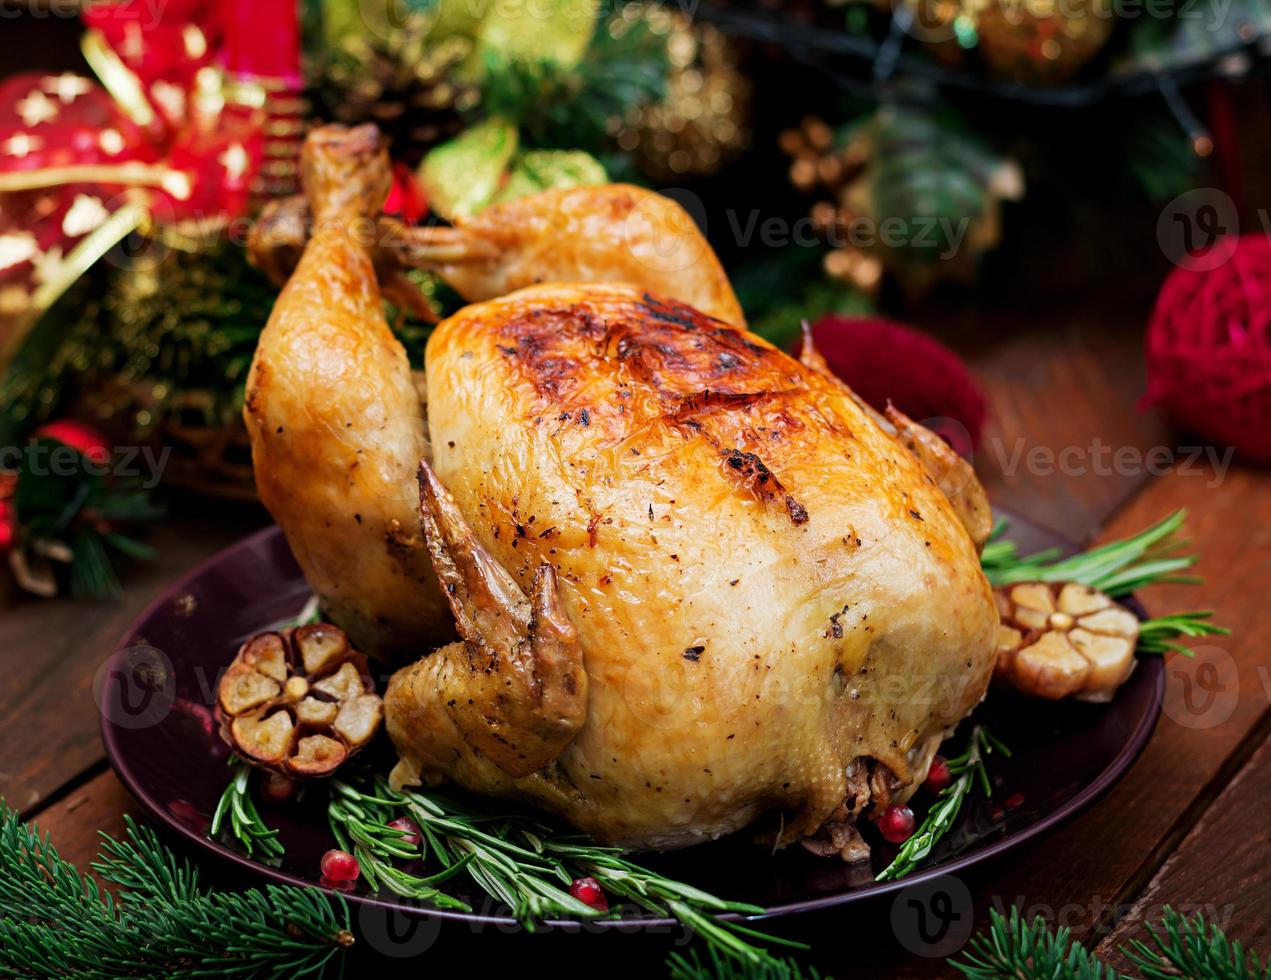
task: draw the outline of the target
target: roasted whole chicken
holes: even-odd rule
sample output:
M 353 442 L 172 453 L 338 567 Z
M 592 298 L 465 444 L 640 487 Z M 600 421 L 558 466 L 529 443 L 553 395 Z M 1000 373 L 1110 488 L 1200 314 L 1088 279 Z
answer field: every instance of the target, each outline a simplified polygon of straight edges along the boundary
M 550 282 L 550 240 L 543 240 L 544 283 L 466 307 L 437 326 L 426 347 L 427 430 L 404 361 L 378 315 L 371 249 L 337 227 L 372 215 L 387 170 L 369 131 L 317 130 L 305 148 L 305 180 L 316 228 L 260 342 L 246 409 L 262 494 L 327 607 L 361 645 L 392 630 L 394 650 L 414 644 L 416 660 L 393 675 L 384 698 L 385 725 L 401 757 L 393 776 L 398 783 L 452 781 L 481 793 L 521 798 L 558 814 L 600 840 L 634 848 L 675 848 L 736 831 L 771 809 L 782 813 L 776 844 L 802 840 L 819 853 L 861 854 L 853 822 L 907 796 L 924 777 L 939 742 L 982 698 L 993 670 L 998 613 L 978 561 L 976 491 L 960 473 L 956 487 L 910 446 L 899 421 L 878 416 L 819 368 L 814 350 L 797 361 L 753 334 L 682 302 L 672 281 L 654 293 L 627 257 L 594 269 L 590 282 Z

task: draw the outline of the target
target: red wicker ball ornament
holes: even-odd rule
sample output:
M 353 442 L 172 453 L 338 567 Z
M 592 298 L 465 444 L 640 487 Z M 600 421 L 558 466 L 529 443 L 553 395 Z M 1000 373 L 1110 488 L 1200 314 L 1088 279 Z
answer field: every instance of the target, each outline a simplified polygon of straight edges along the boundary
M 968 369 L 952 350 L 918 330 L 881 318 L 827 314 L 813 324 L 813 340 L 832 371 L 873 407 L 882 412 L 890 402 L 911 418 L 938 432 L 958 453 L 968 457 L 979 443 L 987 413 L 986 399 Z
M 1146 337 L 1148 388 L 1144 403 L 1161 407 L 1174 423 L 1222 446 L 1232 446 L 1247 459 L 1271 463 L 1271 236 L 1252 234 L 1236 238 L 1229 260 L 1211 270 L 1176 268 L 1168 277 L 1158 297 Z

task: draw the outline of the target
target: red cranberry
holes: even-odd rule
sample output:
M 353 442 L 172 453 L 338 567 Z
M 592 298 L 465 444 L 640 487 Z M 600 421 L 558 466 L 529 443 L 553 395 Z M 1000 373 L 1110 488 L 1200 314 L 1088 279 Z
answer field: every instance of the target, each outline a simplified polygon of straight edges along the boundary
M 416 822 L 409 817 L 404 816 L 391 821 L 387 826 L 402 833 L 401 841 L 406 844 L 414 846 L 422 842 L 422 833 Z
M 883 837 L 890 843 L 899 844 L 907 840 L 913 833 L 915 826 L 914 814 L 910 808 L 893 804 L 886 809 L 877 821 L 877 825 Z
M 923 785 L 927 791 L 933 794 L 939 793 L 950 785 L 952 781 L 952 776 L 947 763 L 943 756 L 937 754 L 933 758 L 927 777 Z
M 607 912 L 609 908 L 607 898 L 603 890 L 594 877 L 585 877 L 573 881 L 569 889 L 570 895 L 587 905 L 602 912 Z
M 357 859 L 350 853 L 336 849 L 331 849 L 324 854 L 320 863 L 322 875 L 332 882 L 352 882 L 360 876 L 360 868 Z

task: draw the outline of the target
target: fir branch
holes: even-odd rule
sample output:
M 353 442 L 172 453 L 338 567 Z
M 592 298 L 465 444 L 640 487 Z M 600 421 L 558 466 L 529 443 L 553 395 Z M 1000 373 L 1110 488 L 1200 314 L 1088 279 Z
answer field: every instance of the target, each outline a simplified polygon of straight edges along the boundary
M 978 723 L 972 727 L 966 748 L 960 755 L 946 760 L 950 773 L 957 778 L 939 793 L 920 826 L 901 846 L 892 862 L 875 877 L 877 881 L 894 880 L 908 875 L 927 859 L 935 845 L 951 828 L 974 784 L 980 783 L 986 797 L 991 796 L 992 788 L 988 777 L 985 757 L 995 751 L 1010 758 L 1010 750 Z
M 249 857 L 258 848 L 266 861 L 279 859 L 284 853 L 284 847 L 278 839 L 278 831 L 270 828 L 263 821 L 252 799 L 249 789 L 249 781 L 252 770 L 248 765 L 232 757 L 230 765 L 236 765 L 237 769 L 221 796 L 213 815 L 208 835 L 209 839 L 216 839 L 228 817 L 228 830 L 232 837 L 241 843 Z
M 1198 578 L 1176 574 L 1196 564 L 1197 556 L 1177 554 L 1188 543 L 1178 537 L 1186 517 L 1186 510 L 1179 510 L 1138 534 L 1124 540 L 1112 542 L 1068 558 L 1061 558 L 1057 549 L 1050 549 L 1027 556 L 1020 556 L 1014 543 L 1000 538 L 1007 522 L 999 520 L 981 556 L 981 564 L 991 584 L 995 586 L 1028 581 L 1056 582 L 1075 581 L 1100 590 L 1114 597 L 1124 595 L 1149 584 L 1168 583 L 1196 583 Z
M 949 959 L 948 964 L 970 980 L 1121 980 L 1119 973 L 1074 941 L 1067 927 L 1052 932 L 1040 915 L 1025 923 L 1017 907 L 1010 908 L 1009 917 L 991 909 L 989 927 L 973 937 L 960 960 Z M 1147 925 L 1150 942 L 1137 939 L 1119 949 L 1137 967 L 1143 980 L 1174 980 L 1181 977 L 1214 980 L 1271 980 L 1271 961 L 1265 961 L 1198 915 L 1189 919 L 1166 905 L 1160 926 Z
M 1171 980 L 1178 977 L 1202 977 L 1208 980 L 1251 980 L 1271 978 L 1271 958 L 1264 963 L 1253 950 L 1246 951 L 1239 942 L 1229 940 L 1217 926 L 1208 923 L 1200 913 L 1190 920 L 1166 905 L 1162 912 L 1162 920 L 1159 930 L 1151 924 L 1146 926 L 1152 945 L 1137 939 L 1121 950 L 1140 970 L 1145 980 Z
M 1117 973 L 1102 963 L 1078 943 L 1072 942 L 1067 927 L 1052 933 L 1040 915 L 1026 924 L 1017 907 L 1011 906 L 1009 918 L 992 909 L 987 934 L 979 934 L 972 938 L 962 961 L 949 960 L 949 964 L 970 980 L 999 980 L 1004 977 L 1033 980 L 1118 980 Z
M 481 102 L 476 110 L 481 118 L 500 117 L 515 121 L 526 147 L 578 149 L 601 155 L 613 143 L 607 127 L 610 120 L 665 98 L 669 62 L 665 39 L 638 22 L 616 36 L 601 19 L 582 61 L 568 68 L 548 62 L 529 62 L 486 54 Z
M 339 895 L 330 900 L 316 890 L 272 887 L 235 893 L 211 892 L 200 885 L 196 868 L 187 860 L 177 858 L 152 832 L 129 819 L 123 841 L 103 835 L 102 857 L 94 866 L 104 880 L 122 889 L 118 900 L 63 859 L 49 840 L 0 801 L 0 974 L 21 978 L 74 977 L 105 980 L 121 976 L 184 978 L 203 976 L 317 976 L 340 963 L 340 953 L 353 943 L 347 907 Z

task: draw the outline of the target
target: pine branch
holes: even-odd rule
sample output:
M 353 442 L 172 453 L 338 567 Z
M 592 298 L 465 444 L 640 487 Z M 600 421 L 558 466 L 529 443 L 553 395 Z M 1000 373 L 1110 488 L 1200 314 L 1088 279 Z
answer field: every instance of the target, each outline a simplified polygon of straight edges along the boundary
M 977 781 L 981 786 L 987 798 L 993 792 L 988 777 L 985 757 L 994 751 L 1010 758 L 1010 750 L 978 723 L 972 727 L 967 747 L 962 754 L 946 761 L 951 774 L 957 778 L 938 794 L 922 823 L 901 846 L 895 858 L 874 880 L 881 881 L 898 879 L 910 873 L 929 857 L 934 846 L 949 831 L 957 817 L 964 801 Z
M 972 938 L 962 961 L 949 960 L 949 964 L 971 980 L 999 980 L 1004 977 L 1030 980 L 1119 980 L 1117 973 L 1102 963 L 1078 943 L 1072 942 L 1067 927 L 1052 933 L 1040 915 L 1027 924 L 1012 905 L 1008 919 L 996 910 L 990 910 L 990 924 L 986 932 Z
M 1121 949 L 1140 969 L 1145 980 L 1173 980 L 1178 977 L 1202 977 L 1208 980 L 1249 980 L 1253 978 L 1271 978 L 1271 959 L 1263 963 L 1253 950 L 1246 951 L 1240 943 L 1229 940 L 1217 926 L 1209 924 L 1200 913 L 1190 920 L 1168 906 L 1163 909 L 1160 928 L 1147 924 L 1151 945 L 1138 939 Z
M 991 909 L 989 927 L 972 938 L 960 961 L 951 959 L 948 963 L 970 980 L 1121 980 L 1120 975 L 1079 944 L 1072 941 L 1067 927 L 1053 932 L 1040 916 L 1026 923 L 1015 906 L 1007 917 Z M 1248 950 L 1199 915 L 1189 919 L 1167 906 L 1163 908 L 1161 926 L 1147 925 L 1150 941 L 1134 940 L 1120 950 L 1138 969 L 1143 980 L 1174 980 L 1192 978 L 1211 980 L 1271 980 L 1271 961 L 1262 961 L 1255 952 Z
M 272 887 L 238 892 L 213 892 L 201 887 L 195 867 L 163 846 L 152 831 L 128 819 L 124 840 L 103 836 L 102 857 L 94 866 L 104 880 L 121 888 L 118 900 L 61 858 L 49 840 L 0 801 L 0 974 L 22 978 L 66 977 L 108 980 L 122 976 L 184 978 L 207 976 L 317 976 L 341 963 L 340 953 L 353 943 L 347 907 L 339 895 L 330 900 L 317 890 Z

